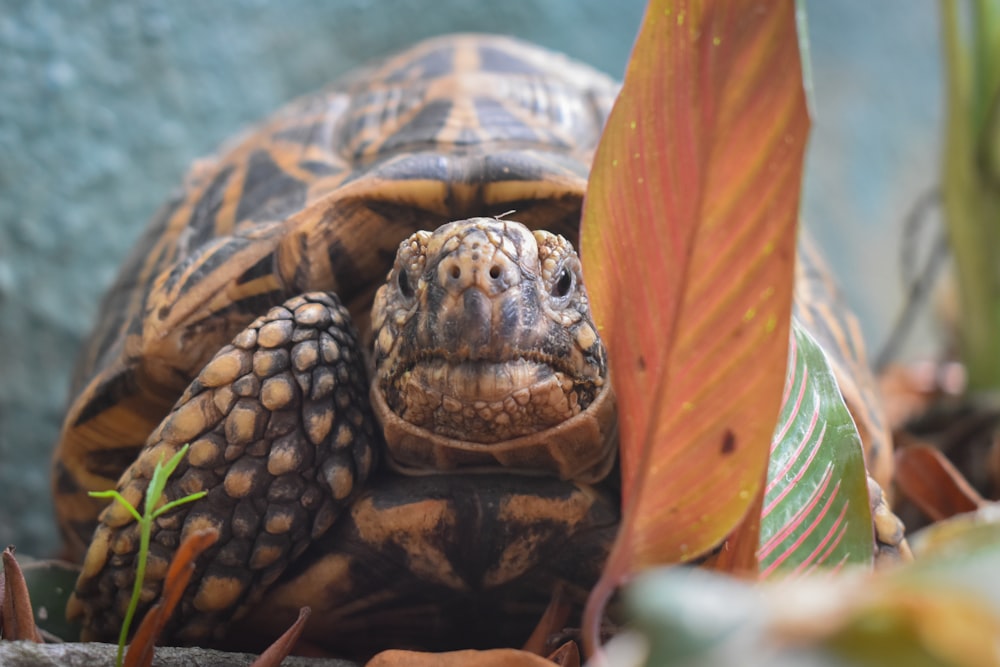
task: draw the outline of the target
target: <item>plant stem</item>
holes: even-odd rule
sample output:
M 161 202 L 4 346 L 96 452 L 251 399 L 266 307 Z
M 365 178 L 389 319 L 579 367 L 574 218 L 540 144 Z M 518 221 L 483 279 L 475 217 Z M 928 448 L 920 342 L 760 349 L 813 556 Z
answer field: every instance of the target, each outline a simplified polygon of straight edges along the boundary
M 93 497 L 114 499 L 127 509 L 140 527 L 140 546 L 137 556 L 135 581 L 126 614 L 121 627 L 115 666 L 122 667 L 126 642 L 141 596 L 148 556 L 152 525 L 156 518 L 180 505 L 205 497 L 207 491 L 196 492 L 157 507 L 161 500 L 166 482 L 187 452 L 190 445 L 186 444 L 165 464 L 162 459 L 155 466 L 146 494 L 143 514 L 139 514 L 138 510 L 116 490 L 88 493 Z
M 144 580 L 152 526 L 153 517 L 147 513 L 141 517 L 139 522 L 140 528 L 140 547 L 137 557 L 137 564 L 135 580 L 127 611 L 121 629 L 115 667 L 122 667 L 125 645 L 127 641 L 130 627 L 138 605 Z
M 943 197 L 950 242 L 955 261 L 961 311 L 960 342 L 969 380 L 969 389 L 974 392 L 1000 390 L 1000 229 L 1000 189 L 995 187 L 987 164 L 981 159 L 990 124 L 984 105 L 996 97 L 995 64 L 990 64 L 988 54 L 995 49 L 984 38 L 1000 28 L 996 23 L 997 12 L 986 8 L 993 0 L 973 4 L 975 11 L 972 49 L 965 48 L 962 39 L 958 3 L 953 0 L 941 0 L 942 27 L 947 93 L 947 124 L 944 156 Z

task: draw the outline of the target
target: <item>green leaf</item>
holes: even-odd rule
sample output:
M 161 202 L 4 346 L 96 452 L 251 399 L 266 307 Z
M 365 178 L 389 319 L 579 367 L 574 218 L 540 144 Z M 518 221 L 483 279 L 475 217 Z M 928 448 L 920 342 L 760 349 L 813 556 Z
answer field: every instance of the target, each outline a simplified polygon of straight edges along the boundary
M 142 518 L 137 509 L 116 490 L 106 490 L 104 491 L 92 491 L 88 492 L 88 496 L 96 498 L 107 499 L 113 499 L 128 511 L 137 522 L 141 522 Z
M 980 592 L 993 603 L 1000 614 L 1000 580 L 995 573 L 1000 570 L 1000 504 L 990 502 L 978 511 L 962 514 L 930 525 L 909 538 L 916 559 L 913 566 L 905 570 L 904 576 L 944 579 L 951 586 Z
M 876 571 L 854 568 L 838 576 L 810 576 L 759 583 L 749 583 L 699 569 L 665 568 L 644 573 L 625 591 L 634 625 L 650 644 L 647 664 L 659 667 L 713 667 L 732 664 L 746 667 L 859 666 L 905 665 L 909 667 L 989 667 L 1000 663 L 1000 586 L 996 574 L 1000 567 L 1000 514 L 995 511 L 951 521 L 950 530 L 937 534 L 925 559 L 891 570 Z
M 739 665 L 743 667 L 845 667 L 849 664 L 816 647 L 783 646 L 772 637 L 774 608 L 768 601 L 776 597 L 776 590 L 706 570 L 674 568 L 651 570 L 641 575 L 626 589 L 626 601 L 637 628 L 649 643 L 649 655 L 645 664 L 651 667 L 718 667 L 724 665 Z M 810 594 L 803 591 L 798 599 L 785 603 L 792 607 L 808 599 Z M 614 652 L 615 638 L 606 648 L 608 653 Z
M 795 319 L 789 352 L 789 363 L 780 418 L 773 439 L 761 523 L 759 558 L 762 576 L 802 574 L 819 567 L 839 568 L 847 564 L 872 564 L 874 546 L 864 455 L 859 434 L 844 402 L 825 354 L 810 334 Z
M 189 503 L 200 499 L 206 496 L 209 493 L 206 491 L 199 491 L 167 503 L 163 505 L 153 512 L 152 518 L 155 519 L 161 515 L 181 505 Z
M 148 489 L 146 493 L 145 506 L 145 515 L 152 517 L 155 516 L 155 509 L 161 499 L 167 481 L 186 454 L 189 448 L 189 444 L 186 444 L 172 456 L 170 460 L 165 463 L 161 461 L 156 464 Z
M 974 3 L 961 3 L 956 0 L 940 0 L 946 93 L 946 123 L 943 151 L 942 194 L 962 317 L 958 332 L 970 390 L 976 393 L 1000 390 L 1000 282 L 1000 230 L 996 223 L 1000 216 L 999 168 L 996 162 L 1000 130 L 997 113 L 1000 97 L 1000 1 L 980 0 Z M 963 32 L 963 17 L 972 30 Z

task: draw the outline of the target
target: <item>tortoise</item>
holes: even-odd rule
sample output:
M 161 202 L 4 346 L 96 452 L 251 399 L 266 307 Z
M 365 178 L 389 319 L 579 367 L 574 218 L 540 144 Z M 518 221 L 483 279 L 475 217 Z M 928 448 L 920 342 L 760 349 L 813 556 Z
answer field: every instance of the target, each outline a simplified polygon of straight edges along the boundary
M 53 467 L 55 504 L 68 555 L 84 563 L 68 612 L 84 621 L 84 640 L 116 638 L 133 584 L 139 529 L 121 506 L 91 499 L 86 492 L 114 487 L 138 506 L 156 463 L 189 443 L 190 449 L 166 487 L 165 502 L 202 489 L 207 497 L 161 516 L 154 528 L 141 606 L 156 598 L 172 554 L 187 533 L 209 526 L 221 539 L 204 555 L 167 634 L 178 643 L 260 645 L 282 632 L 303 604 L 313 609 L 304 637 L 346 653 L 362 655 L 386 647 L 446 648 L 520 644 L 558 586 L 578 602 L 599 575 L 618 523 L 615 405 L 603 345 L 591 317 L 574 244 L 592 155 L 619 84 L 582 63 L 506 36 L 460 35 L 431 39 L 344 77 L 321 93 L 301 98 L 192 168 L 182 188 L 153 218 L 103 302 L 97 326 L 79 362 Z M 861 421 L 878 406 L 863 400 L 853 406 Z M 839 313 L 819 312 L 839 332 Z

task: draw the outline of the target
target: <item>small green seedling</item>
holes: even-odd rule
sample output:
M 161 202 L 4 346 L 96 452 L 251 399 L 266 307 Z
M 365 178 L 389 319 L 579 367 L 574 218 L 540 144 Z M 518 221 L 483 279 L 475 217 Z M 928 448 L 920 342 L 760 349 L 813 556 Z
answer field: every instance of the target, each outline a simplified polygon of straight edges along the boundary
M 162 459 L 156 464 L 145 498 L 144 511 L 141 516 L 137 509 L 116 490 L 89 493 L 90 496 L 98 498 L 112 498 L 122 504 L 132 515 L 140 526 L 141 538 L 138 556 L 136 576 L 128 609 L 121 629 L 116 660 L 116 667 L 122 667 L 125 645 L 133 618 L 140 598 L 148 556 L 152 525 L 158 517 L 180 505 L 199 499 L 206 495 L 206 491 L 197 492 L 157 507 L 162 497 L 166 482 L 187 452 L 190 445 L 184 445 L 165 465 Z

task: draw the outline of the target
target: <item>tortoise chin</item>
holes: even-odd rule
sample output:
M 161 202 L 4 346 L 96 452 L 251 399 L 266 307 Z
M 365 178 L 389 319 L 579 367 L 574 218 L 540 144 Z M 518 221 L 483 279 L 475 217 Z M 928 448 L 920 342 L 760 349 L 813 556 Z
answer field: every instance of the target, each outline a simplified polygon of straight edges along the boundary
M 597 391 L 592 381 L 582 382 L 561 370 L 542 356 L 527 354 L 508 360 L 450 360 L 438 357 L 420 361 L 383 385 L 387 387 L 386 401 L 397 416 L 415 426 L 445 437 L 476 443 L 495 443 L 540 432 L 566 421 L 588 407 Z
M 410 475 L 425 475 L 462 470 L 476 472 L 495 472 L 501 469 L 511 473 L 552 476 L 589 483 L 603 479 L 612 467 L 616 454 L 615 394 L 608 382 L 593 390 L 596 394 L 584 409 L 577 399 L 567 398 L 563 385 L 571 382 L 561 373 L 534 362 L 520 360 L 496 365 L 505 369 L 497 374 L 540 376 L 533 372 L 540 371 L 548 376 L 506 395 L 503 399 L 490 403 L 480 397 L 462 400 L 430 389 L 412 378 L 434 376 L 439 386 L 447 386 L 448 380 L 476 370 L 481 371 L 481 362 L 416 366 L 405 375 L 404 383 L 414 394 L 427 401 L 427 413 L 441 413 L 451 422 L 446 427 L 436 423 L 435 431 L 405 418 L 391 408 L 379 383 L 372 383 L 371 396 L 373 408 L 383 427 L 390 466 L 398 472 Z M 534 405 L 533 411 L 544 411 L 542 392 L 552 399 L 552 414 L 571 412 L 570 416 L 555 421 L 551 426 L 535 428 L 521 435 L 496 436 L 500 428 L 513 428 L 516 416 L 527 416 L 537 421 L 527 406 Z M 478 427 L 485 441 L 471 441 L 467 433 Z M 460 437 L 452 437 L 451 430 L 467 429 Z M 511 401 L 517 406 L 512 412 L 502 412 Z M 525 390 L 531 401 L 525 401 Z M 508 427 L 495 426 L 508 422 Z M 457 407 L 453 413 L 447 408 Z

